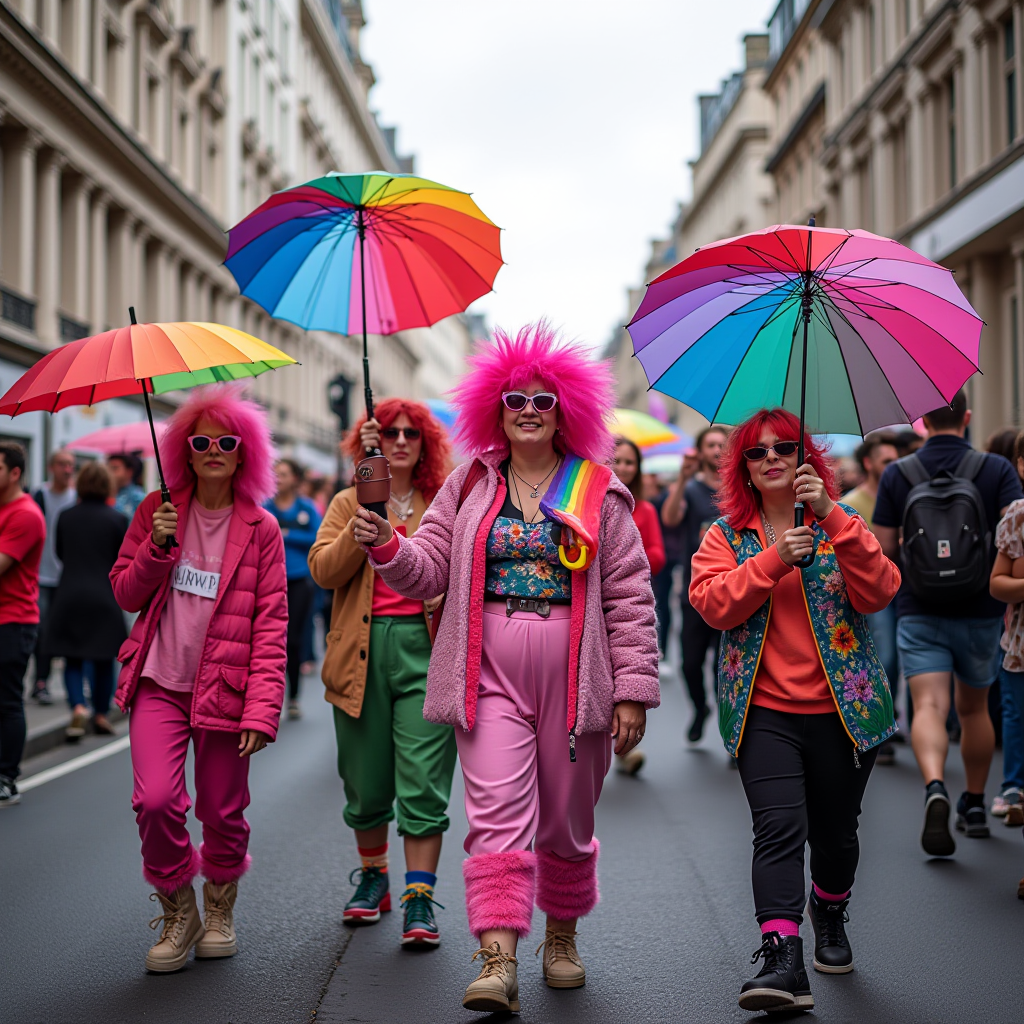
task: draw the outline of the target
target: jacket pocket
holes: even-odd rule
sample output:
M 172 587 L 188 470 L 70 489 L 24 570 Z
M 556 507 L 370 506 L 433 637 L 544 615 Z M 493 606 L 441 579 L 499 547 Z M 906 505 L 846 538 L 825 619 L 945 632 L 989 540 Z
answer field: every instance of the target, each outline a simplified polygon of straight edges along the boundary
M 248 669 L 241 667 L 234 667 L 222 666 L 219 673 L 220 677 L 218 685 L 218 704 L 221 714 L 230 720 L 240 721 L 243 715 L 245 700 L 245 692 L 248 681 Z
M 134 657 L 137 653 L 141 645 L 140 641 L 129 636 L 122 644 L 118 652 L 116 660 L 122 665 L 127 665 Z

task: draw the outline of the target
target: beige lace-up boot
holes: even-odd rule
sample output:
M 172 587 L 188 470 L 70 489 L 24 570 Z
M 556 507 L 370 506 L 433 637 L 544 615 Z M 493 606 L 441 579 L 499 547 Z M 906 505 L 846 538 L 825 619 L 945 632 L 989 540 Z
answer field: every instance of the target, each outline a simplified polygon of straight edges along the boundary
M 145 965 L 149 971 L 161 973 L 177 971 L 184 966 L 191 948 L 203 935 L 203 926 L 199 913 L 192 884 L 187 884 L 168 896 L 158 891 L 150 895 L 150 900 L 158 900 L 166 912 L 149 923 L 154 930 L 162 923 L 163 927 L 159 940 L 147 953 Z
M 538 948 L 537 953 L 544 949 L 543 964 L 543 971 L 547 985 L 553 988 L 566 989 L 584 986 L 586 978 L 585 970 L 576 947 L 576 933 L 560 932 L 547 928 L 545 941 Z
M 206 881 L 203 888 L 204 902 L 204 924 L 205 934 L 196 945 L 195 952 L 196 958 L 219 958 L 233 956 L 237 951 L 237 939 L 233 924 L 233 908 L 237 895 L 237 882 L 218 886 Z
M 488 1012 L 508 1011 L 519 1012 L 520 1006 L 518 994 L 517 971 L 517 958 L 501 951 L 499 943 L 495 942 L 488 947 L 479 949 L 473 956 L 473 961 L 479 958 L 484 961 L 480 974 L 466 989 L 463 1005 L 466 1009 Z

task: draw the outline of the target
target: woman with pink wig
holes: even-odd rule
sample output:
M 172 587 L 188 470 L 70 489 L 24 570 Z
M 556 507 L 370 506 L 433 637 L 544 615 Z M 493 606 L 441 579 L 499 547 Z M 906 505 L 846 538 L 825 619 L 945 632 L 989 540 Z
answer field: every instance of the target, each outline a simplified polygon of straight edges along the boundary
M 275 490 L 270 430 L 263 409 L 240 396 L 237 386 L 215 385 L 194 392 L 169 421 L 159 449 L 172 501 L 162 504 L 158 491 L 147 496 L 136 511 L 110 576 L 117 602 L 126 611 L 140 613 L 117 658 L 122 665 L 115 702 L 129 717 L 134 781 L 133 803 L 142 842 L 143 872 L 164 912 L 152 925 L 163 924 L 161 936 L 145 958 L 149 971 L 168 972 L 182 968 L 193 945 L 198 959 L 226 957 L 237 952 L 233 915 L 239 877 L 249 868 L 247 821 L 249 757 L 275 739 L 283 700 L 286 657 L 287 589 L 283 540 L 275 518 L 260 506 Z M 203 825 L 203 844 L 195 851 L 185 825 L 191 803 L 185 781 L 185 762 L 190 740 L 195 754 L 196 815 Z M 200 919 L 192 881 L 204 874 L 204 918 Z
M 360 508 L 353 528 L 380 576 L 398 593 L 423 601 L 448 592 L 429 671 L 424 717 L 455 726 L 469 823 L 464 870 L 468 914 L 483 969 L 467 989 L 462 1006 L 479 1011 L 519 1010 L 516 945 L 530 930 L 534 901 L 547 916 L 543 972 L 551 988 L 583 986 L 586 974 L 576 946 L 576 920 L 593 910 L 598 898 L 594 811 L 612 755 L 633 749 L 644 733 L 647 709 L 659 704 L 658 657 L 650 569 L 632 513 L 633 498 L 607 466 L 614 446 L 605 421 L 613 405 L 610 371 L 579 345 L 562 344 L 543 322 L 511 336 L 501 332 L 470 361 L 472 369 L 454 390 L 461 446 L 475 457 L 446 481 L 413 538 L 401 538 L 386 521 Z

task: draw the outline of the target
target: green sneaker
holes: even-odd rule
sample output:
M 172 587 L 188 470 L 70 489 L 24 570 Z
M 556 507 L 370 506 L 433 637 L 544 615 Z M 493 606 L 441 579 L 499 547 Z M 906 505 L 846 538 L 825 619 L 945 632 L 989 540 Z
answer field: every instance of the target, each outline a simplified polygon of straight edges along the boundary
M 407 887 L 400 899 L 404 909 L 404 925 L 401 945 L 423 945 L 436 946 L 440 943 L 439 931 L 433 912 L 433 906 L 444 907 L 433 899 L 431 887 L 423 883 L 413 883 Z
M 343 922 L 366 924 L 379 922 L 382 912 L 389 912 L 391 908 L 388 873 L 378 868 L 355 868 L 350 874 L 349 883 L 358 887 L 344 909 Z M 358 874 L 360 877 L 358 883 L 354 880 Z

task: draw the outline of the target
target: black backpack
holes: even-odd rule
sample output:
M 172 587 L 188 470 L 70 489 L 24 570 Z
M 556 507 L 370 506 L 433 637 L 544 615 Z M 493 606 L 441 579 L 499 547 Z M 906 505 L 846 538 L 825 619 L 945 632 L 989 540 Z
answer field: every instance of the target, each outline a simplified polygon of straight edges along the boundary
M 985 464 L 985 455 L 972 449 L 965 454 L 953 472 L 941 470 L 931 478 L 916 453 L 898 460 L 896 464 L 911 487 L 903 514 L 901 559 L 904 576 L 917 598 L 936 609 L 954 610 L 963 600 L 977 596 L 987 585 L 991 568 L 991 534 L 983 499 L 974 481 Z

